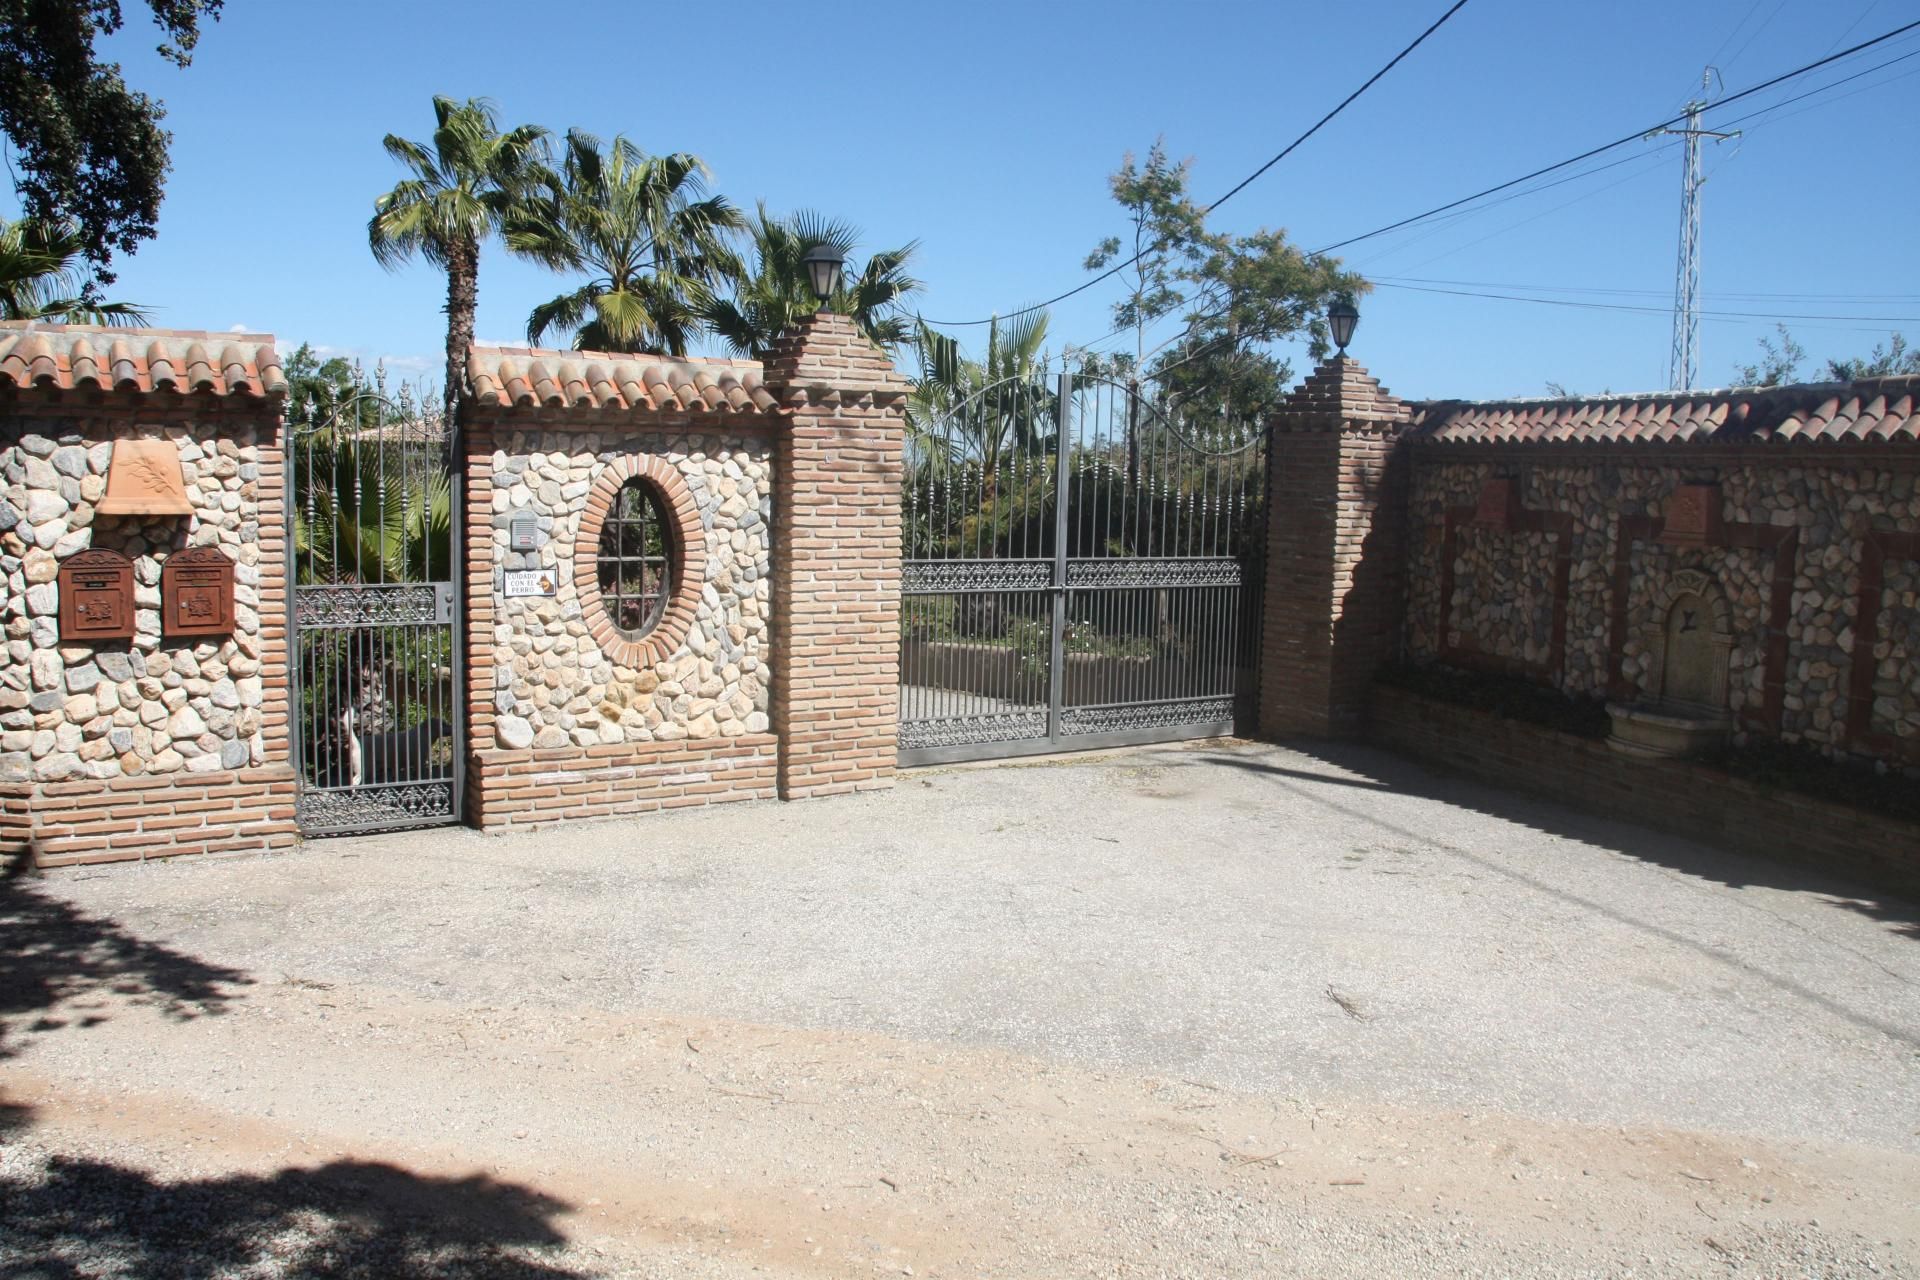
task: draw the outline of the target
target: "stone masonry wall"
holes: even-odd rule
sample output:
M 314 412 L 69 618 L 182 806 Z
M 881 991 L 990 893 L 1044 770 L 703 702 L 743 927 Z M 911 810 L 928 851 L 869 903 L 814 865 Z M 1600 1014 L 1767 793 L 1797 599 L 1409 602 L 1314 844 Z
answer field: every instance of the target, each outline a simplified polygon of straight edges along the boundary
M 470 740 L 470 815 L 483 827 L 575 816 L 608 816 L 721 798 L 770 795 L 775 743 L 770 730 L 773 437 L 769 427 L 735 418 L 665 415 L 597 422 L 553 408 L 492 415 L 472 410 L 467 428 Z M 598 535 L 581 527 L 611 468 L 664 464 L 687 497 L 697 545 L 682 550 L 698 583 L 675 638 L 655 659 L 635 664 L 596 630 L 592 583 Z M 556 589 L 552 597 L 507 598 L 500 589 L 504 572 L 551 569 Z M 515 512 L 535 515 L 541 545 L 531 553 L 511 550 L 510 525 Z
M 611 442 L 599 432 L 517 431 L 494 434 L 490 565 L 499 570 L 557 568 L 558 594 L 553 598 L 496 599 L 494 609 L 496 741 L 506 748 L 577 746 L 727 737 L 766 732 L 768 726 L 771 464 L 768 441 L 719 432 L 651 433 Z M 576 538 L 589 488 L 601 469 L 630 454 L 659 457 L 676 469 L 695 499 L 706 540 L 705 578 L 693 623 L 679 651 L 643 670 L 616 664 L 589 633 L 574 580 L 575 565 L 597 553 Z M 507 523 L 518 509 L 536 512 L 545 543 L 535 552 L 510 551 Z
M 277 403 L 234 405 L 206 396 L 97 397 L 86 403 L 52 394 L 25 394 L 0 412 L 0 609 L 6 660 L 0 667 L 0 777 L 18 810 L 0 838 L 16 848 L 32 838 L 41 864 L 241 847 L 278 847 L 292 841 L 292 777 L 287 762 L 283 485 Z M 135 565 L 137 634 L 130 644 L 62 644 L 58 626 L 58 569 L 64 559 L 90 547 L 120 551 Z M 173 551 L 216 545 L 235 562 L 235 630 L 231 636 L 199 640 L 162 637 L 159 606 L 162 565 Z M 115 442 L 136 436 L 164 438 L 176 443 L 193 515 L 178 517 L 98 515 Z
M 1831 755 L 1851 753 L 1920 761 L 1920 562 L 1906 552 L 1920 523 L 1920 490 L 1911 458 L 1690 452 L 1682 447 L 1645 446 L 1568 458 L 1569 448 L 1417 449 L 1409 499 L 1411 530 L 1404 648 L 1414 660 L 1514 658 L 1526 675 L 1570 693 L 1629 700 L 1653 693 L 1645 633 L 1663 585 L 1680 569 L 1701 569 L 1723 588 L 1734 615 L 1728 698 L 1739 740 L 1761 737 L 1810 744 Z M 1474 506 L 1485 480 L 1517 475 L 1522 508 L 1567 520 L 1571 564 L 1563 600 L 1556 600 L 1552 575 L 1542 571 L 1543 548 L 1560 534 L 1474 529 L 1458 518 Z M 1666 546 L 1649 535 L 1679 483 L 1716 481 L 1729 536 L 1723 546 Z M 1869 537 L 1887 545 L 1872 649 L 1860 643 L 1861 565 Z M 1850 714 L 1849 696 L 1855 661 L 1873 664 L 1868 722 Z M 1565 649 L 1556 664 L 1545 642 L 1555 610 L 1565 613 Z M 1449 512 L 1454 512 L 1452 565 L 1444 564 Z M 1615 597 L 1625 581 L 1624 615 Z

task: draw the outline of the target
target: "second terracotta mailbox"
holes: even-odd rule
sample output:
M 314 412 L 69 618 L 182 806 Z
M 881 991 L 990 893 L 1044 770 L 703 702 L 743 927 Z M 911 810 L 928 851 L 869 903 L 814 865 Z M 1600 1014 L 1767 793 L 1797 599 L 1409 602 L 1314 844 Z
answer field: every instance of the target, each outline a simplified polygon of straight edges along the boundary
M 171 554 L 162 566 L 162 631 L 169 636 L 206 636 L 231 634 L 235 628 L 234 603 L 235 570 L 233 561 L 216 547 L 195 547 Z

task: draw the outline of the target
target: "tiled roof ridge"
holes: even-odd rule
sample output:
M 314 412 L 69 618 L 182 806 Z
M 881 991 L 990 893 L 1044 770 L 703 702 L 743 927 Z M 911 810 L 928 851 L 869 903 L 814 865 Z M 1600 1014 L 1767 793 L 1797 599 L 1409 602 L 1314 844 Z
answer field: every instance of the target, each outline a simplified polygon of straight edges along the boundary
M 1757 441 L 1879 442 L 1920 438 L 1920 375 L 1901 374 L 1839 382 L 1560 398 L 1522 398 L 1484 401 L 1438 400 L 1413 403 L 1413 439 L 1436 443 L 1731 443 Z
M 196 393 L 260 398 L 286 391 L 287 383 L 271 334 L 218 333 L 151 328 L 53 324 L 40 321 L 0 321 L 0 386 L 65 390 Z
M 588 407 L 610 410 L 698 411 L 761 414 L 777 411 L 778 403 L 765 387 L 764 370 L 758 361 L 672 356 L 649 353 L 618 353 L 475 345 L 469 347 L 465 366 L 467 389 L 477 403 L 494 408 L 543 408 Z

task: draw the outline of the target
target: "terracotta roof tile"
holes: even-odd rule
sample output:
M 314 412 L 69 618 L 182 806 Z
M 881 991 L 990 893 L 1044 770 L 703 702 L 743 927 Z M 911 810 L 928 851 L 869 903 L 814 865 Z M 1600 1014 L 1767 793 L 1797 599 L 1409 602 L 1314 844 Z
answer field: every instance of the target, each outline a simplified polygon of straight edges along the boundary
M 502 408 L 575 407 L 615 411 L 636 409 L 766 414 L 778 411 L 778 401 L 764 386 L 763 370 L 759 362 L 677 358 L 648 354 L 545 351 L 530 348 L 470 347 L 465 371 L 469 392 L 479 404 Z
M 1440 445 L 1505 443 L 1610 444 L 1841 443 L 1920 440 L 1920 374 L 1839 383 L 1580 399 L 1473 402 L 1437 401 L 1414 403 L 1410 437 L 1415 441 Z
M 0 386 L 51 388 L 61 390 L 110 390 L 194 392 L 261 397 L 285 392 L 287 384 L 271 335 L 200 332 L 50 324 L 37 321 L 0 322 Z

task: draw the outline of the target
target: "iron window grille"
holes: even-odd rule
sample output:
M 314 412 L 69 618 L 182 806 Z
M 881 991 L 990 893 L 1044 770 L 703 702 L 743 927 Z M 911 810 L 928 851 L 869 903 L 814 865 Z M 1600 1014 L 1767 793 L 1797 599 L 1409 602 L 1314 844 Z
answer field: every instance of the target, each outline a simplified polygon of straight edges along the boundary
M 598 582 L 607 613 L 618 633 L 630 642 L 643 638 L 660 623 L 673 588 L 675 545 L 661 496 L 654 487 L 638 477 L 627 480 L 617 494 L 602 528 L 597 557 Z

